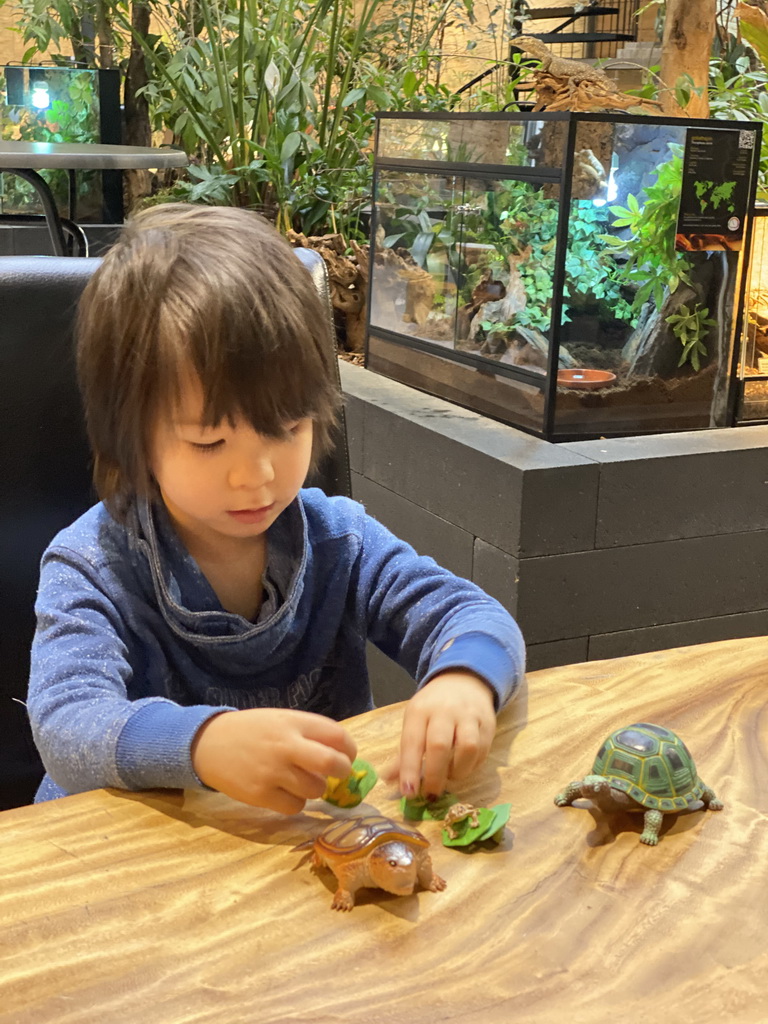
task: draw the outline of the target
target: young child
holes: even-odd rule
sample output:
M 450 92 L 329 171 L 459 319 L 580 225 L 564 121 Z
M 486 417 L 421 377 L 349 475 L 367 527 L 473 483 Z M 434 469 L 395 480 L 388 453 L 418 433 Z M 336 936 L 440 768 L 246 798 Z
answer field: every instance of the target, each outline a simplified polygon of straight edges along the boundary
M 517 625 L 496 601 L 398 540 L 352 500 L 301 487 L 311 465 L 327 451 L 338 404 L 326 318 L 313 282 L 287 243 L 257 215 L 242 210 L 174 205 L 153 207 L 132 219 L 83 292 L 78 324 L 78 370 L 94 464 L 94 481 L 102 501 L 55 537 L 42 559 L 28 704 L 34 735 L 47 771 L 38 801 L 107 785 L 129 789 L 208 786 L 241 801 L 291 815 L 322 794 L 326 776 L 346 777 L 357 748 L 339 721 L 373 707 L 365 660 L 367 638 L 407 669 L 419 685 L 404 714 L 399 760 L 395 768 L 402 793 L 435 796 L 483 762 L 493 739 L 496 711 L 511 697 L 524 671 L 523 643 Z

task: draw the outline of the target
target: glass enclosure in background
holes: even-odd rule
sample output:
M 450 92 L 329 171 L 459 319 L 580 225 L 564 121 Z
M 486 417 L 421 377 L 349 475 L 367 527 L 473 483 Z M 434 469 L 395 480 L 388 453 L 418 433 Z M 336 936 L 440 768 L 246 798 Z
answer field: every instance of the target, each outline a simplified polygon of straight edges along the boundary
M 122 140 L 119 91 L 120 87 L 119 70 L 92 70 L 75 66 L 53 66 L 6 65 L 0 67 L 0 137 L 4 141 L 120 144 Z M 61 216 L 71 216 L 79 222 L 119 223 L 123 218 L 121 171 L 82 171 L 77 174 L 74 196 L 70 195 L 70 182 L 67 170 L 45 170 L 40 172 L 52 191 Z M 36 192 L 29 184 L 16 175 L 0 173 L 0 215 L 42 214 L 42 208 Z M 75 211 L 70 210 L 74 199 Z
M 768 206 L 757 206 L 754 212 L 753 230 L 743 328 L 744 335 L 738 367 L 739 393 L 737 407 L 737 421 L 745 423 L 768 422 Z
M 731 369 L 760 139 L 759 125 L 601 114 L 379 114 L 375 169 L 367 366 L 379 372 L 553 440 L 724 426 L 733 421 L 735 398 Z

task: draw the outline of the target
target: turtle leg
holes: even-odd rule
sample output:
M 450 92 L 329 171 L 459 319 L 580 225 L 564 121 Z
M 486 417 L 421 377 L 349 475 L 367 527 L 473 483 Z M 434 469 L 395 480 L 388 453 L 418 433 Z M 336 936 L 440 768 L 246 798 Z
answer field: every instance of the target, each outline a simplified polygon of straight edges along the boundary
M 417 870 L 417 874 L 418 880 L 422 887 L 430 891 L 435 892 L 444 890 L 448 883 L 440 876 L 434 872 L 429 851 L 425 851 L 424 856 L 420 859 Z
M 569 783 L 566 788 L 555 796 L 554 801 L 557 806 L 565 806 L 570 805 L 581 796 L 582 784 L 580 780 Z
M 355 895 L 354 891 L 350 891 L 339 886 L 332 899 L 331 909 L 345 911 L 349 911 L 353 908 Z
M 663 813 L 657 810 L 651 809 L 644 812 L 644 829 L 639 841 L 648 845 L 656 845 L 659 840 L 659 833 L 663 818 Z
M 707 809 L 714 811 L 722 810 L 724 806 L 723 802 L 717 798 L 713 790 L 704 784 L 704 790 L 701 796 L 702 801 Z
M 331 908 L 335 910 L 349 911 L 354 907 L 356 891 L 367 883 L 364 877 L 364 871 L 361 867 L 361 862 L 341 866 L 334 869 L 338 884 L 338 888 L 334 895 Z

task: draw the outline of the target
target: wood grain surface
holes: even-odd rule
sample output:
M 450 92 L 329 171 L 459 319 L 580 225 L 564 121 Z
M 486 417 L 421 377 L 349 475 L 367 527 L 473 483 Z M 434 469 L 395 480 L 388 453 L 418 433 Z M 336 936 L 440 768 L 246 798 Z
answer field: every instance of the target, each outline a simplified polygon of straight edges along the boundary
M 448 880 L 448 890 L 399 898 L 367 889 L 349 915 L 330 911 L 333 877 L 317 873 L 291 848 L 316 830 L 328 813 L 319 802 L 286 819 L 209 793 L 99 791 L 0 814 L 0 1020 L 5 1024 L 135 1024 L 332 1024 L 421 1024 L 460 1021 L 464 1024 L 594 1024 L 659 1020 L 681 1024 L 766 1024 L 768 1014 L 768 639 L 754 638 L 533 672 L 513 706 L 501 714 L 497 739 L 488 765 L 460 795 L 481 806 L 511 800 L 513 814 L 502 846 L 470 855 L 441 847 L 436 823 L 424 823 L 437 871 Z M 576 807 L 556 808 L 552 796 L 568 781 L 585 775 L 604 736 L 620 725 L 645 720 L 680 731 L 695 757 L 700 774 L 726 803 L 722 813 L 695 811 L 666 819 L 657 848 L 640 845 L 641 816 L 606 818 L 581 800 Z M 394 705 L 349 721 L 362 755 L 381 768 L 396 750 L 402 708 Z M 380 781 L 363 807 L 395 812 L 395 794 Z

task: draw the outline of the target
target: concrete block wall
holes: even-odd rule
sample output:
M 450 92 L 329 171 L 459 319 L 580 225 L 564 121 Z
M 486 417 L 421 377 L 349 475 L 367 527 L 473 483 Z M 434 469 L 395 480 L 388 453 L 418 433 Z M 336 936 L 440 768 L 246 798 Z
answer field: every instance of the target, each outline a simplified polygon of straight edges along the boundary
M 768 632 L 768 427 L 761 426 L 560 444 L 546 442 L 345 362 L 341 366 L 350 441 L 354 496 L 393 531 L 448 568 L 477 582 L 515 615 L 526 638 L 531 669 Z M 411 694 L 408 677 L 375 651 L 370 656 L 379 704 Z

